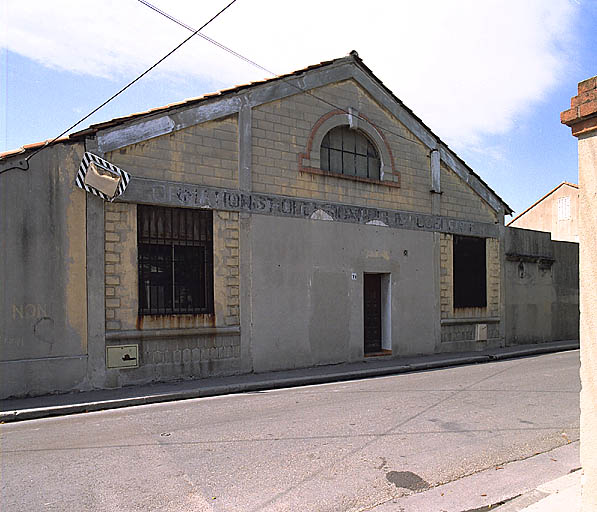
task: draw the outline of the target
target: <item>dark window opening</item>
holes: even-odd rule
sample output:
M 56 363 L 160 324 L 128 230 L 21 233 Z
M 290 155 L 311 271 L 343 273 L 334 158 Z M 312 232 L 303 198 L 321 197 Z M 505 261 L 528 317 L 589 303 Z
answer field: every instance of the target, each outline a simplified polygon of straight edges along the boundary
M 320 155 L 320 165 L 322 170 L 352 176 L 376 179 L 380 180 L 380 160 L 378 152 L 375 147 L 364 134 L 347 126 L 338 126 L 329 131 L 322 140 Z
M 137 205 L 138 237 L 139 307 L 139 314 L 144 315 L 171 314 L 204 314 L 213 313 L 213 217 L 211 211 L 192 209 Z
M 454 274 L 453 285 L 454 308 L 473 307 L 487 307 L 486 245 L 485 239 L 481 238 L 453 235 L 453 270 Z

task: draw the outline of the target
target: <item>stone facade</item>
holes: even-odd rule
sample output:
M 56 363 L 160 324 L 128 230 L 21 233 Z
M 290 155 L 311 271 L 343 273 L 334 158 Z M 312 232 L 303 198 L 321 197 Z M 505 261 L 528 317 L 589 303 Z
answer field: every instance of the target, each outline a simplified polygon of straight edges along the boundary
M 106 154 L 106 159 L 128 171 L 133 175 L 162 180 L 208 185 L 225 188 L 229 187 L 236 188 L 238 181 L 238 146 L 237 139 L 238 125 L 237 116 L 230 116 L 226 118 L 191 126 L 187 128 L 124 147 Z
M 240 339 L 238 328 L 240 324 L 239 299 L 239 216 L 237 212 L 218 211 L 213 215 L 214 279 L 214 315 L 157 315 L 145 316 L 138 314 L 137 225 L 137 205 L 130 203 L 105 203 L 105 323 L 107 346 L 135 343 L 139 344 L 139 369 L 129 370 L 124 376 L 119 374 L 112 377 L 112 385 L 118 385 L 139 381 L 191 378 L 228 373 L 239 368 L 240 348 Z
M 441 343 L 454 343 L 457 347 L 459 342 L 467 342 L 469 347 L 475 347 L 476 325 L 481 324 L 487 325 L 487 338 L 480 341 L 487 341 L 493 344 L 503 344 L 503 335 L 499 327 L 502 313 L 501 302 L 501 289 L 502 271 L 500 241 L 494 238 L 485 239 L 486 248 L 487 307 L 471 308 L 454 308 L 453 271 L 453 235 L 441 233 L 440 238 L 440 301 L 442 325 L 441 330 Z
M 333 202 L 357 204 L 373 207 L 431 213 L 431 204 L 429 190 L 431 186 L 429 150 L 388 113 L 381 109 L 359 85 L 352 81 L 344 82 L 315 89 L 313 95 L 299 94 L 255 108 L 253 114 L 253 191 L 259 192 L 295 196 Z M 392 126 L 391 131 L 381 129 L 393 156 L 392 174 L 400 177 L 400 187 L 395 187 L 396 180 L 386 179 L 383 185 L 344 179 L 340 177 L 301 171 L 299 157 L 307 153 L 310 139 L 318 122 L 330 113 L 330 106 L 316 98 L 321 98 L 333 104 L 354 105 L 358 115 L 370 121 L 372 125 L 379 127 Z

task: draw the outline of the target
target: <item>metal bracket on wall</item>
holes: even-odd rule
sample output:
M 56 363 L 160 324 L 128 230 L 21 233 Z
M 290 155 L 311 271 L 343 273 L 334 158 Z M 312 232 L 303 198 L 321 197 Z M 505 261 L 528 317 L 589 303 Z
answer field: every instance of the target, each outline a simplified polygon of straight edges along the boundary
M 11 161 L 3 163 L 0 163 L 0 174 L 6 171 L 13 169 L 19 169 L 25 171 L 29 169 L 29 165 L 27 159 L 22 159 L 15 161 Z

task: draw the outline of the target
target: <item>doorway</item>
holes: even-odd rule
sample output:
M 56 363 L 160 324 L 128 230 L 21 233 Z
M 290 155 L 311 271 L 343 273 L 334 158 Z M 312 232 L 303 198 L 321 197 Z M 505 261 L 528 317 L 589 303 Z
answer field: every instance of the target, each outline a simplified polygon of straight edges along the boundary
M 365 355 L 369 355 L 381 352 L 382 348 L 381 344 L 382 338 L 381 295 L 381 274 L 364 274 L 364 351 Z
M 364 276 L 364 352 L 365 356 L 388 355 L 392 353 L 391 327 L 391 305 L 390 274 L 366 274 Z

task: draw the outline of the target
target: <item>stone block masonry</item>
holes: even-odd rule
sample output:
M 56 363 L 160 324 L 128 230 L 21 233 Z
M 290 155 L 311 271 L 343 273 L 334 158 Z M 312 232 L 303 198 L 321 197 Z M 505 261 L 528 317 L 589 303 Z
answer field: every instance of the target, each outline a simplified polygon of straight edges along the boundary
M 239 273 L 239 212 L 214 211 L 214 296 L 216 319 L 216 325 L 229 326 L 240 326 L 239 297 L 240 280 Z
M 239 301 L 239 212 L 214 211 L 213 224 L 214 264 L 214 298 L 215 318 L 210 320 L 209 315 L 162 315 L 138 317 L 137 219 L 136 205 L 127 203 L 106 203 L 105 212 L 105 285 L 106 331 L 134 330 L 176 328 L 193 328 L 205 326 L 236 326 L 240 325 Z
M 172 181 L 178 181 L 224 188 L 236 188 L 238 183 L 238 128 L 237 115 L 196 125 L 107 153 L 106 157 L 109 161 L 122 168 L 134 176 Z
M 136 205 L 127 203 L 105 203 L 105 289 L 106 333 L 107 345 L 135 343 L 139 345 L 139 369 L 112 370 L 109 377 L 115 385 L 121 385 L 186 378 L 195 378 L 236 373 L 240 370 L 239 253 L 239 212 L 214 211 L 213 220 L 214 267 L 214 315 L 138 315 L 137 219 Z
M 126 329 L 135 329 L 138 309 L 137 237 L 137 214 L 136 205 L 124 203 L 105 203 L 105 295 L 106 331 Z
M 486 203 L 458 176 L 444 165 L 441 165 L 441 186 L 442 190 L 441 203 L 441 214 L 449 217 L 469 219 L 473 218 L 479 221 L 495 223 L 498 219 L 496 214 L 487 203 Z
M 440 307 L 442 319 L 486 317 L 500 317 L 500 300 L 501 295 L 500 288 L 501 273 L 500 266 L 500 243 L 498 239 L 492 238 L 486 238 L 486 264 L 487 286 L 487 308 L 460 308 L 455 311 L 453 304 L 453 235 L 442 233 L 440 237 Z
M 390 179 L 387 184 L 361 182 L 348 179 L 299 171 L 299 155 L 304 154 L 307 148 L 311 132 L 321 118 L 329 113 L 331 107 L 311 96 L 299 94 L 259 106 L 253 110 L 253 190 L 260 193 L 275 194 L 374 207 L 431 213 L 430 188 L 430 163 L 428 150 L 392 116 L 378 105 L 359 85 L 351 80 L 315 89 L 314 94 L 334 104 L 354 107 L 384 134 L 394 156 L 394 169 L 400 176 L 400 187 L 396 187 Z M 387 127 L 402 136 L 398 137 L 387 131 Z

